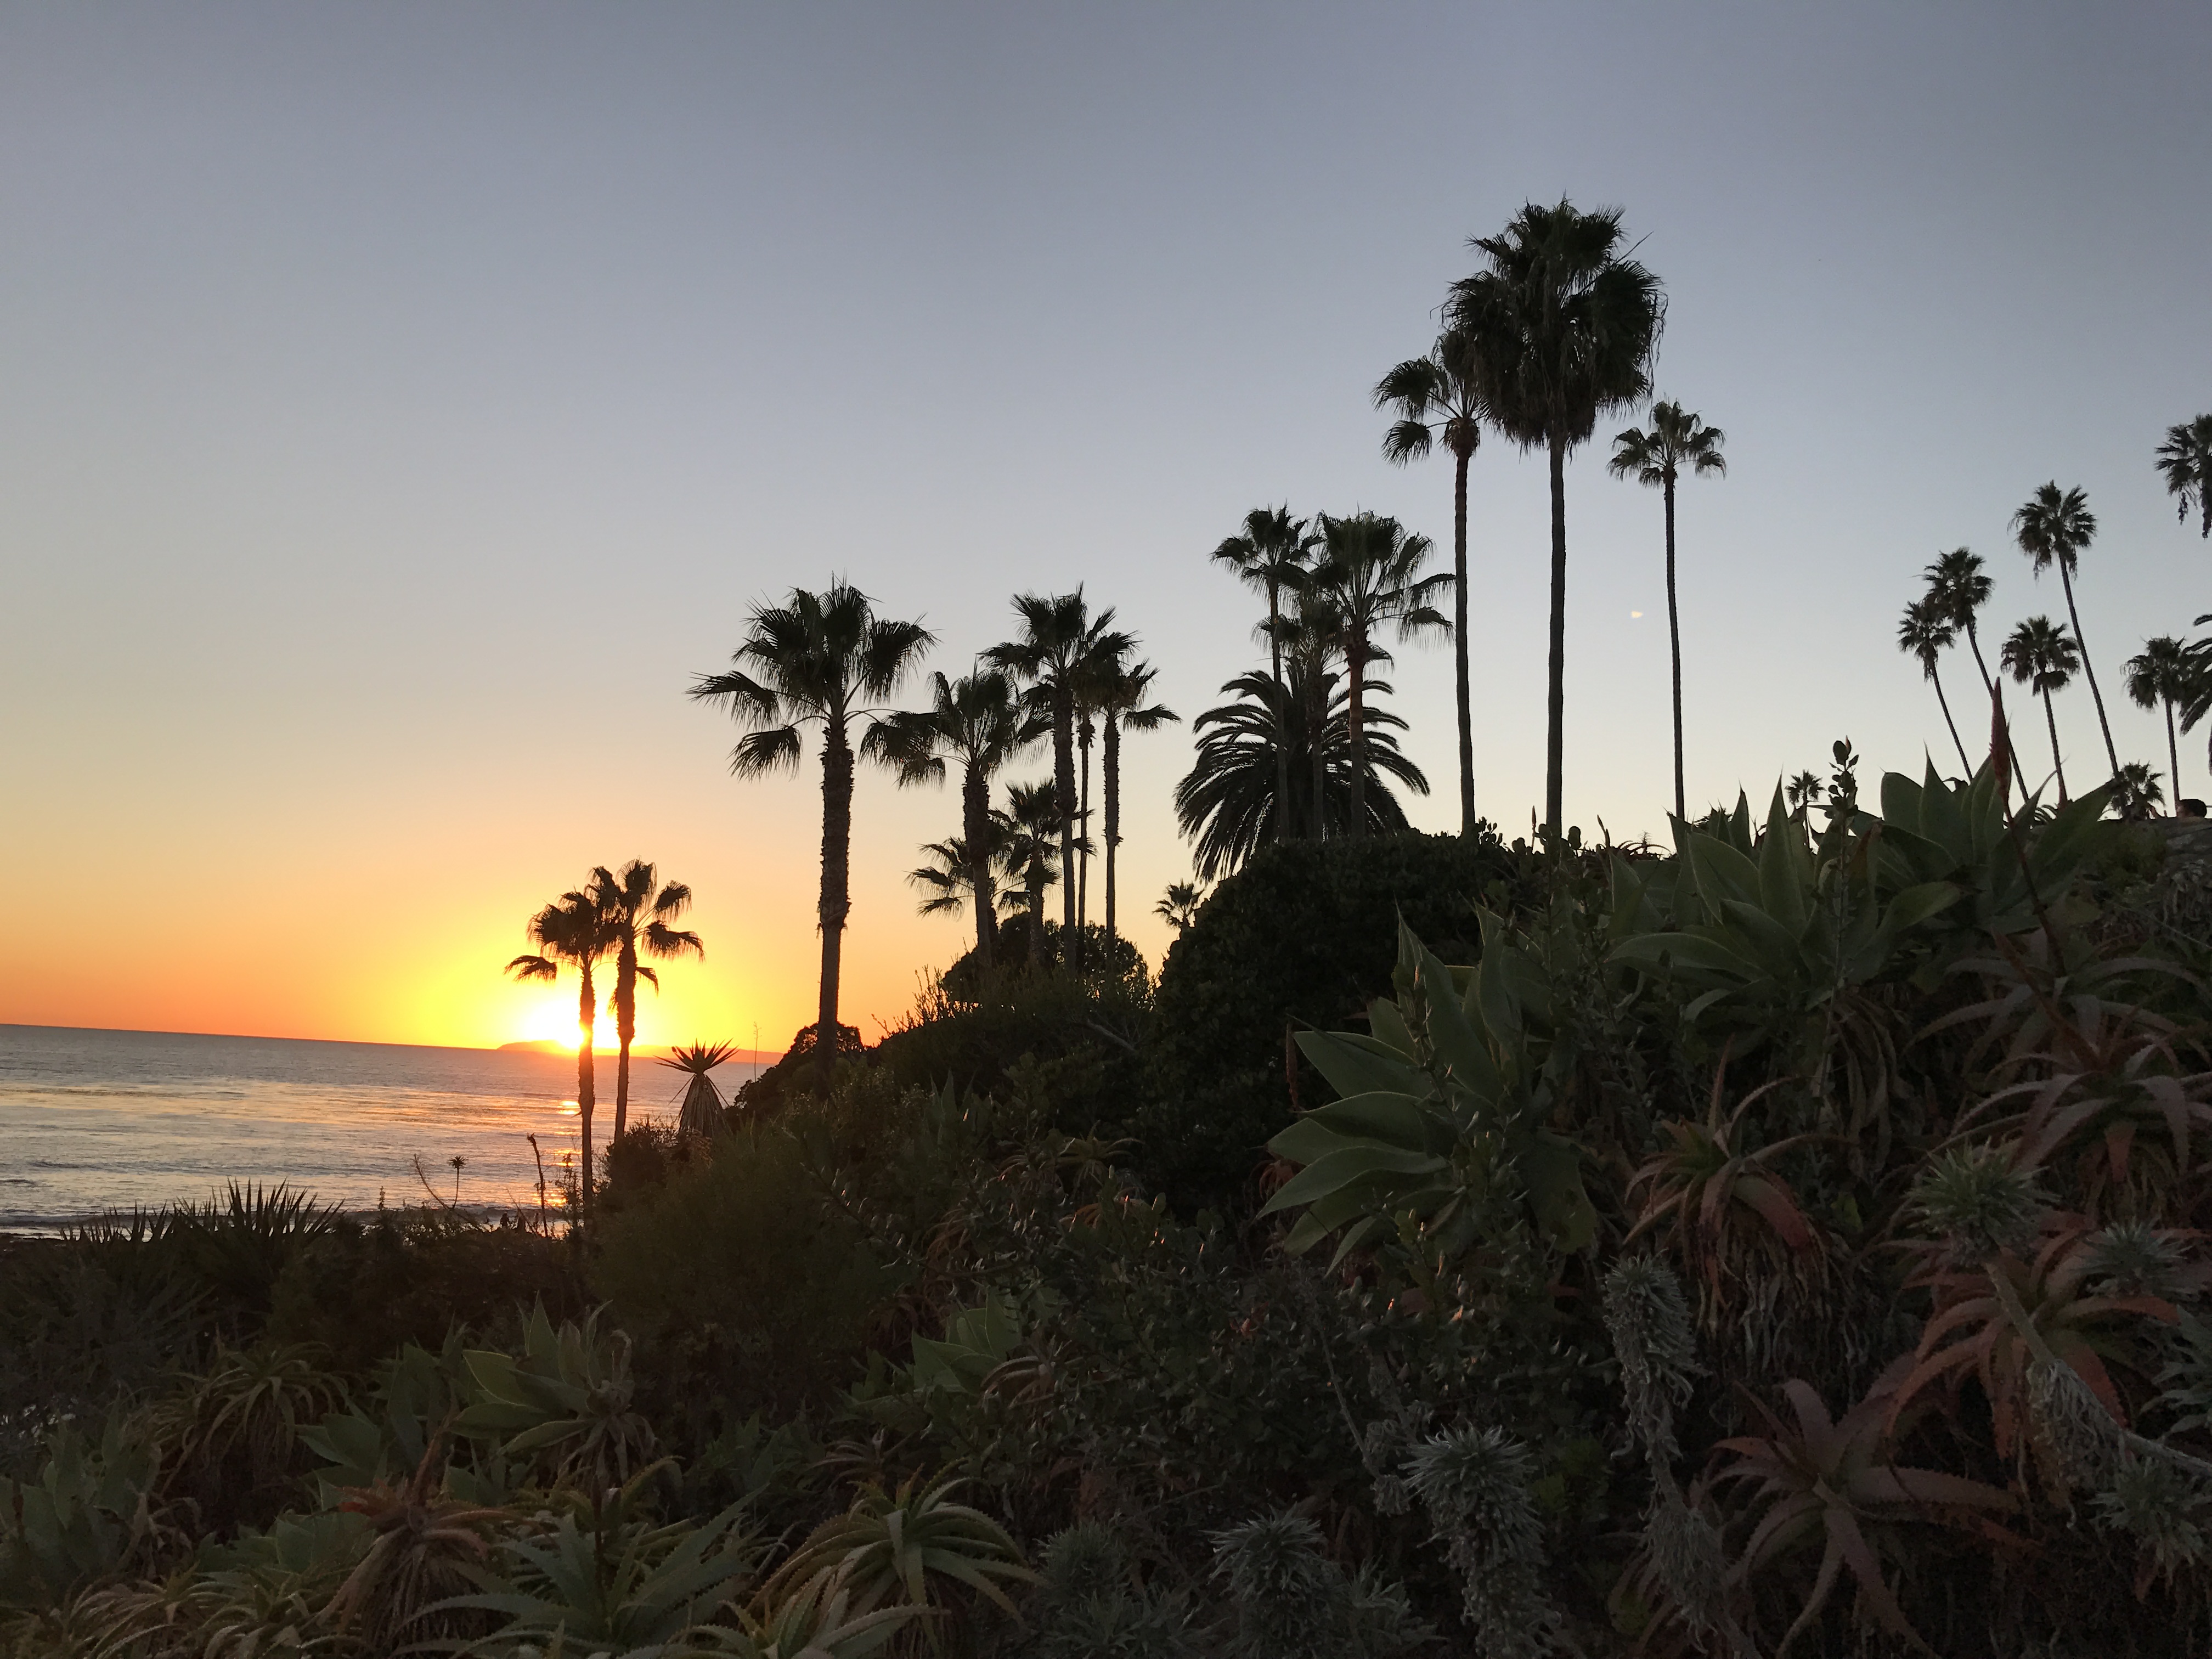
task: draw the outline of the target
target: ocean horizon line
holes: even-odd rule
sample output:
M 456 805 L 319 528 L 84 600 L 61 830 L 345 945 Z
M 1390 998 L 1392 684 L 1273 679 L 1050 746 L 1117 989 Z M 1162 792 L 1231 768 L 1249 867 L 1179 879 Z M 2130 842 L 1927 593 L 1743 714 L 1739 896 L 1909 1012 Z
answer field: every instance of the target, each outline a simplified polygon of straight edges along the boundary
M 306 1036 L 259 1033 L 193 1031 L 157 1028 L 83 1026 L 0 1020 L 0 1032 L 67 1032 L 96 1036 L 131 1036 L 319 1044 L 325 1046 L 398 1049 L 432 1053 L 487 1054 L 519 1053 L 574 1055 L 575 1047 L 553 1039 L 527 1039 L 487 1046 L 413 1043 L 374 1039 Z M 726 1063 L 765 1066 L 781 1059 L 784 1051 L 738 1048 Z M 633 1044 L 631 1056 L 652 1059 L 672 1052 L 678 1043 Z M 617 1048 L 593 1048 L 594 1058 L 618 1059 Z

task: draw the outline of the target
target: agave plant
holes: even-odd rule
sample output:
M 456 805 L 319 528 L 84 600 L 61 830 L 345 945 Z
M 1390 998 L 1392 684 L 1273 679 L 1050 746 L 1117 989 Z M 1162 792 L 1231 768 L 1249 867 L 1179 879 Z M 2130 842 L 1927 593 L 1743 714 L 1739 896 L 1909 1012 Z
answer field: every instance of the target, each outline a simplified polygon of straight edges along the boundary
M 917 1475 L 890 1492 L 872 1483 L 864 1486 L 847 1514 L 818 1526 L 780 1566 L 763 1590 L 769 1597 L 794 1591 L 826 1570 L 845 1572 L 855 1608 L 864 1612 L 894 1604 L 929 1610 L 941 1607 L 942 1580 L 951 1579 L 978 1592 L 1010 1615 L 1018 1616 L 1001 1583 L 1033 1582 L 1036 1577 L 1024 1564 L 1018 1548 L 1000 1524 L 976 1509 L 951 1501 L 962 1481 L 945 1479 L 919 1491 Z
M 64 1424 L 52 1437 L 37 1480 L 0 1482 L 0 1609 L 53 1607 L 80 1586 L 116 1575 L 142 1556 L 155 1535 L 147 1499 L 159 1468 L 158 1455 L 144 1437 L 119 1417 L 111 1417 L 96 1446 L 88 1445 L 73 1425 Z

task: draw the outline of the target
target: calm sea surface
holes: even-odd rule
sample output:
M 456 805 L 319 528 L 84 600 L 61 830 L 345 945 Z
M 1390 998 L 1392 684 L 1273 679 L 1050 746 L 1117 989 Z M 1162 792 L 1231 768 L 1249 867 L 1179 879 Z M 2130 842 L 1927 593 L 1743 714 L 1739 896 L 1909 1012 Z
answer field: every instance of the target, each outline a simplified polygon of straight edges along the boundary
M 349 1207 L 422 1201 L 417 1157 L 443 1198 L 453 1196 L 458 1155 L 460 1200 L 466 1206 L 536 1204 L 536 1170 L 526 1134 L 536 1133 L 551 1179 L 562 1153 L 576 1147 L 574 1055 L 307 1041 L 0 1025 L 0 1231 L 47 1231 L 94 1212 L 206 1199 L 232 1182 L 289 1184 Z M 685 1079 L 665 1067 L 634 1059 L 632 1112 L 671 1116 Z M 614 1064 L 600 1060 L 594 1133 L 601 1146 L 611 1123 Z M 726 1092 L 753 1070 L 733 1063 L 716 1076 Z

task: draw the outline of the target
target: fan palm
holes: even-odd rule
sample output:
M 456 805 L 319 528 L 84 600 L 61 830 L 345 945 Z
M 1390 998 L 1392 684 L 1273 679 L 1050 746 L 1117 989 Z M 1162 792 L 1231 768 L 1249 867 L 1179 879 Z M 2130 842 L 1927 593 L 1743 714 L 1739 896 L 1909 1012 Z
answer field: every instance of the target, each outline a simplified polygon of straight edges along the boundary
M 747 732 L 732 752 L 732 774 L 747 778 L 799 764 L 802 725 L 817 724 L 822 728 L 823 826 L 818 914 L 822 943 L 816 1049 L 819 1078 L 825 1093 L 834 1073 L 842 935 L 849 914 L 849 854 L 855 756 L 851 727 L 865 720 L 871 733 L 881 719 L 880 703 L 892 695 L 935 638 L 918 623 L 878 617 L 867 595 L 838 580 L 820 594 L 794 588 L 783 605 L 757 605 L 748 615 L 746 637 L 733 653 L 732 672 L 697 677 L 689 695 L 724 707 Z
M 1154 914 L 1172 925 L 1179 935 L 1194 925 L 1204 896 L 1197 884 L 1188 882 L 1170 883 L 1162 898 L 1154 905 Z
M 981 668 L 955 681 L 939 672 L 932 677 L 931 706 L 921 711 L 895 714 L 873 730 L 867 740 L 896 767 L 901 785 L 942 781 L 951 762 L 961 768 L 962 835 L 939 846 L 958 845 L 968 861 L 963 878 L 971 890 L 979 963 L 992 966 L 995 950 L 995 892 L 991 856 L 994 834 L 990 802 L 993 777 L 1050 728 L 1048 717 L 1024 707 L 1004 670 Z
M 2131 821 L 2143 821 L 2160 815 L 2158 811 L 2165 803 L 2165 793 L 2154 769 L 2145 763 L 2124 763 L 2113 780 L 2113 805 L 2118 817 Z
M 1199 743 L 1192 769 L 1176 786 L 1174 799 L 1179 825 L 1196 843 L 1193 864 L 1203 880 L 1234 871 L 1262 846 L 1282 838 L 1278 827 L 1286 818 L 1320 838 L 1324 822 L 1342 829 L 1352 814 L 1353 768 L 1349 735 L 1349 691 L 1329 677 L 1320 694 L 1328 708 L 1316 744 L 1312 714 L 1318 700 L 1305 684 L 1310 669 L 1293 655 L 1287 686 L 1255 670 L 1223 686 L 1236 700 L 1206 711 L 1193 725 Z M 1366 760 L 1371 774 L 1384 774 L 1416 794 L 1428 793 L 1428 781 L 1417 766 L 1401 753 L 1389 728 L 1404 729 L 1405 722 L 1385 708 L 1366 710 Z M 1402 805 L 1382 778 L 1370 775 L 1362 798 L 1368 830 L 1398 833 L 1409 827 Z M 1292 792 L 1286 797 L 1277 793 L 1279 757 L 1288 751 Z M 1388 683 L 1370 680 L 1365 689 L 1370 696 L 1389 695 Z
M 690 1079 L 678 1109 L 678 1132 L 687 1135 L 712 1135 L 726 1126 L 726 1104 L 710 1074 L 714 1069 L 733 1058 L 739 1052 L 733 1044 L 719 1042 L 677 1046 L 658 1063 L 686 1074 Z
M 1437 592 L 1453 580 L 1448 574 L 1421 575 L 1432 546 L 1426 536 L 1407 533 L 1396 520 L 1364 512 L 1345 518 L 1321 515 L 1324 552 L 1310 579 L 1335 612 L 1347 669 L 1349 742 L 1352 764 L 1349 834 L 1358 838 L 1367 828 L 1364 802 L 1368 767 L 1365 727 L 1365 682 L 1370 664 L 1392 660 L 1376 637 L 1387 629 L 1406 641 L 1427 632 L 1450 633 L 1451 624 L 1431 603 Z
M 1104 923 L 1109 961 L 1116 933 L 1117 850 L 1121 840 L 1120 750 L 1122 733 L 1154 732 L 1182 718 L 1166 706 L 1147 702 L 1158 672 L 1148 663 L 1130 664 L 1122 654 L 1101 662 L 1093 690 L 1105 722 L 1102 779 L 1103 795 Z
M 2177 498 L 2179 520 L 2185 524 L 2193 507 L 2201 514 L 2200 538 L 2212 537 L 2212 414 L 2204 414 L 2168 428 L 2164 443 L 2158 448 L 2156 463 L 2170 494 Z
M 2074 646 L 2080 657 L 2080 667 L 2088 681 L 2112 772 L 2116 775 L 2120 766 L 2093 665 L 2087 654 L 2070 581 L 2081 552 L 2089 545 L 2097 528 L 2096 520 L 2087 507 L 2085 493 L 2076 488 L 2062 492 L 2054 481 L 2043 485 L 2015 514 L 2011 522 L 2021 550 L 2030 558 L 2036 575 L 2055 564 L 2059 571 L 2068 605 Z
M 2010 672 L 2016 682 L 2027 685 L 2044 700 L 2061 803 L 2068 798 L 2052 706 L 2052 694 L 2065 688 L 2082 664 L 2077 644 L 2047 617 L 2037 617 L 2023 620 L 2006 640 L 2001 652 L 2001 665 Z
M 593 871 L 587 890 L 604 913 L 616 946 L 616 983 L 611 1001 L 616 1016 L 618 1048 L 614 1135 L 618 1139 L 626 1130 L 630 1053 L 635 1033 L 635 988 L 641 977 L 658 990 L 657 972 L 640 960 L 641 953 L 665 960 L 689 952 L 703 957 L 703 945 L 696 933 L 672 927 L 692 901 L 691 889 L 681 883 L 658 884 L 655 866 L 633 859 L 614 872 L 601 866 Z
M 1044 914 L 1045 891 L 1060 875 L 1059 832 L 1063 823 L 1054 782 L 1048 779 L 1033 784 L 1009 786 L 1007 807 L 997 816 L 994 846 L 1001 871 L 1020 884 L 1020 891 L 1009 893 L 1001 899 L 1001 908 L 1026 912 L 1029 956 L 1031 967 L 1042 969 L 1046 963 Z
M 921 849 L 930 861 L 909 872 L 908 880 L 922 892 L 917 912 L 925 915 L 951 914 L 965 909 L 977 899 L 979 890 L 972 879 L 973 859 L 967 840 L 957 836 L 923 845 Z M 978 930 L 978 963 L 986 962 L 981 952 L 985 947 L 984 941 L 994 937 L 994 929 L 988 926 Z M 992 896 L 995 902 L 995 881 L 991 882 Z
M 1377 410 L 1394 410 L 1399 417 L 1384 435 L 1384 458 L 1399 465 L 1427 456 L 1438 440 L 1454 458 L 1454 637 L 1462 835 L 1473 835 L 1476 823 L 1472 765 L 1472 728 L 1468 627 L 1468 482 L 1470 460 L 1479 446 L 1488 404 L 1480 381 L 1480 364 L 1464 334 L 1449 331 L 1439 337 L 1427 356 L 1402 362 L 1383 376 L 1371 396 Z
M 1077 787 L 1074 750 L 1078 700 L 1083 681 L 1097 655 L 1130 649 L 1130 637 L 1110 629 L 1115 612 L 1109 607 L 1092 617 L 1079 586 L 1073 592 L 1054 596 L 1021 594 L 1012 603 L 1022 629 L 1018 636 L 987 652 L 986 659 L 1029 682 L 1040 704 L 1050 713 L 1054 755 L 1054 802 L 1060 812 L 1060 864 L 1063 873 L 1073 868 L 1075 855 Z M 1063 882 L 1063 928 L 1071 939 L 1076 937 L 1076 897 L 1073 884 Z
M 2200 670 L 2189 647 L 2175 636 L 2162 636 L 2146 641 L 2144 650 L 2127 662 L 2125 686 L 2131 701 L 2145 709 L 2163 708 L 2169 744 L 2170 776 L 2174 799 L 2179 799 L 2182 786 L 2179 772 L 2175 708 L 2188 701 Z
M 1682 681 L 1676 582 L 1675 495 L 1678 478 L 1685 467 L 1696 476 L 1726 473 L 1723 431 L 1705 424 L 1698 414 L 1662 400 L 1653 404 L 1650 431 L 1632 428 L 1617 435 L 1608 468 L 1614 475 L 1662 489 L 1664 507 L 1666 578 L 1672 670 L 1675 816 L 1685 818 Z
M 1600 414 L 1639 402 L 1650 390 L 1650 369 L 1665 307 L 1657 276 L 1624 252 L 1619 210 L 1582 212 L 1564 199 L 1553 207 L 1528 203 L 1500 234 L 1472 242 L 1486 268 L 1453 285 L 1447 307 L 1447 325 L 1465 338 L 1489 397 L 1491 418 L 1504 435 L 1525 449 L 1543 447 L 1549 459 L 1552 527 L 1547 756 L 1547 827 L 1554 838 L 1561 833 L 1563 812 L 1565 635 L 1567 551 L 1564 471 L 1568 453 L 1591 436 Z
M 592 1122 L 595 1108 L 595 1061 L 592 1035 L 598 1008 L 594 970 L 615 943 L 605 911 L 591 895 L 573 890 L 534 915 L 526 927 L 526 938 L 538 947 L 536 952 L 514 957 L 506 969 L 521 980 L 556 981 L 565 966 L 579 974 L 578 1104 L 580 1142 L 580 1194 L 586 1205 L 592 1193 Z
M 1950 712 L 1940 678 L 1938 663 L 1941 652 L 1955 642 L 1956 627 L 1941 606 L 1929 598 L 1906 605 L 1899 629 L 1899 649 L 1914 655 L 1923 666 L 1924 677 L 1933 686 L 1967 776 L 1974 771 Z
M 1265 629 L 1270 646 L 1271 669 L 1277 684 L 1283 684 L 1283 596 L 1300 587 L 1307 569 L 1309 557 L 1318 539 L 1304 520 L 1292 520 L 1286 506 L 1255 508 L 1246 514 L 1242 534 L 1224 539 L 1211 556 L 1231 568 L 1247 584 L 1265 592 L 1269 614 Z M 1289 783 L 1287 774 L 1279 780 L 1279 789 L 1287 796 Z M 1286 821 L 1278 828 L 1285 837 L 1292 831 Z

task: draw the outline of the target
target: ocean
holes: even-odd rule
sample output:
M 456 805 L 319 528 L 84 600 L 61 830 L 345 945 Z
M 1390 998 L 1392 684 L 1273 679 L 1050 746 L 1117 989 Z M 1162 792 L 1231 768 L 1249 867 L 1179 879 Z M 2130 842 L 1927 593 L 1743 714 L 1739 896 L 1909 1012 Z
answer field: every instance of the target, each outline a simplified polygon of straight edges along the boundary
M 417 1159 L 439 1197 L 469 1207 L 536 1206 L 538 1170 L 526 1135 L 536 1133 L 550 1184 L 577 1139 L 574 1055 L 300 1040 L 0 1025 L 0 1231 L 48 1232 L 96 1212 L 210 1199 L 234 1182 L 289 1186 L 348 1208 L 427 1202 Z M 633 1056 L 631 1114 L 672 1117 L 685 1079 L 670 1069 Z M 601 1150 L 612 1123 L 613 1060 L 600 1059 L 593 1135 Z M 726 1094 L 757 1068 L 733 1061 L 715 1076 Z

